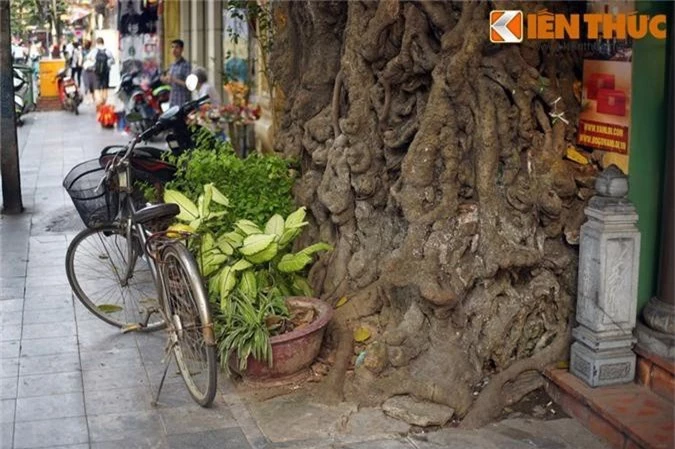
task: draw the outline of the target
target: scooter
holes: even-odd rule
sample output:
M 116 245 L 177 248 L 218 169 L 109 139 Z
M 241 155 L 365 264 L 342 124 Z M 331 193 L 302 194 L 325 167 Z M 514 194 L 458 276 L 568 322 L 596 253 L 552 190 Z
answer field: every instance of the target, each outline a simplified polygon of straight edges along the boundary
M 66 75 L 66 70 L 65 68 L 58 71 L 55 78 L 58 86 L 59 97 L 62 107 L 67 110 L 75 113 L 75 115 L 79 115 L 78 107 L 82 103 L 83 99 L 75 82 L 72 78 Z
M 136 70 L 122 75 L 117 91 L 117 96 L 124 105 L 124 109 L 128 130 L 134 135 L 139 135 L 155 123 L 157 119 L 168 107 L 169 103 L 170 87 L 162 84 L 158 75 L 147 82 L 142 81 L 142 74 Z
M 13 68 L 13 80 L 14 100 L 16 123 L 19 127 L 23 125 L 22 115 L 27 111 L 28 107 L 25 100 L 28 89 L 28 83 L 23 73 L 15 68 Z
M 146 129 L 140 136 L 147 141 L 160 134 L 168 132 L 166 139 L 169 149 L 167 150 L 149 146 L 136 146 L 130 160 L 135 178 L 152 184 L 159 190 L 167 183 L 172 180 L 177 170 L 176 166 L 170 163 L 166 159 L 167 154 L 180 155 L 189 150 L 194 146 L 190 131 L 186 123 L 186 119 L 189 114 L 208 101 L 208 97 L 204 97 L 197 100 L 186 103 L 182 106 L 173 106 L 159 116 L 158 120 Z M 103 148 L 99 159 L 101 166 L 104 166 L 117 156 L 119 152 L 125 151 L 126 146 L 114 145 Z M 194 90 L 196 85 L 196 79 L 195 75 L 190 75 L 186 81 L 189 90 Z

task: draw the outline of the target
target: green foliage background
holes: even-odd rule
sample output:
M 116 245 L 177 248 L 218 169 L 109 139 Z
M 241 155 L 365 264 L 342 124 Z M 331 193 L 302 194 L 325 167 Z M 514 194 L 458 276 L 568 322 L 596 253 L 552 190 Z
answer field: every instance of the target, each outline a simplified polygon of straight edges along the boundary
M 180 156 L 177 160 L 178 171 L 173 181 L 168 184 L 166 188 L 180 191 L 193 201 L 197 201 L 205 184 L 212 183 L 231 201 L 227 213 L 217 225 L 230 228 L 236 220 L 247 219 L 263 226 L 274 213 L 286 216 L 295 209 L 292 194 L 294 179 L 292 172 L 292 162 L 277 156 L 253 153 L 243 160 L 234 153 L 231 144 L 213 138 L 209 131 L 202 129 L 197 132 L 195 149 Z

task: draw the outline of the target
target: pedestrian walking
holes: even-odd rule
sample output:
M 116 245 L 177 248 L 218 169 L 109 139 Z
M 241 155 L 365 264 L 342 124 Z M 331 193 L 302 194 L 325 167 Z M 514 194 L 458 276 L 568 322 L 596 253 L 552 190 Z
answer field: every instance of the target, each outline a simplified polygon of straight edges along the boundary
M 79 88 L 81 86 L 81 75 L 82 71 L 83 59 L 82 51 L 80 48 L 79 42 L 74 42 L 72 51 L 70 69 L 71 67 L 71 76 L 76 82 Z
M 185 81 L 191 70 L 191 64 L 183 58 L 184 42 L 179 39 L 174 39 L 171 44 L 172 54 L 174 57 L 174 61 L 168 69 L 168 74 L 162 77 L 163 82 L 171 85 L 170 106 L 180 106 L 190 100 L 191 94 L 185 85 Z
M 82 66 L 82 79 L 84 86 L 84 90 L 83 94 L 84 98 L 87 98 L 87 94 L 91 94 L 92 103 L 96 102 L 94 94 L 95 88 L 95 84 L 94 61 L 90 57 L 92 41 L 86 40 L 83 45 L 82 52 L 83 65 Z
M 110 69 L 114 61 L 112 53 L 105 47 L 103 39 L 100 37 L 96 39 L 96 48 L 89 53 L 87 60 L 93 63 L 93 70 L 95 77 L 94 89 L 98 97 L 95 101 L 99 104 L 104 104 L 107 100 L 109 81 Z

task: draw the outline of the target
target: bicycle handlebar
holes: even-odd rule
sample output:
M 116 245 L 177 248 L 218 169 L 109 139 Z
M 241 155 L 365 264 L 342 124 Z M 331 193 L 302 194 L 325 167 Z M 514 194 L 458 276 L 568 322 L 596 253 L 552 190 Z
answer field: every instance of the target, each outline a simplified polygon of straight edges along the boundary
M 187 115 L 195 110 L 199 107 L 208 102 L 209 98 L 208 94 L 203 96 L 203 97 L 186 103 L 181 106 L 176 116 L 182 119 Z M 170 127 L 170 122 L 164 122 L 161 118 L 151 127 L 146 130 L 139 136 L 140 140 L 146 140 L 153 135 L 162 131 L 168 127 Z

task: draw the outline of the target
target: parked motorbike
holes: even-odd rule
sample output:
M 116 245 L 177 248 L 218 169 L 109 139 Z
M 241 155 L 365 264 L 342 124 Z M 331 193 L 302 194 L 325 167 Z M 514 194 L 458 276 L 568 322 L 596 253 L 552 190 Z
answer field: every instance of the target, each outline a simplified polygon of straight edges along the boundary
M 25 76 L 20 70 L 13 68 L 13 79 L 14 101 L 16 123 L 19 127 L 23 125 L 23 120 L 20 118 L 28 111 L 28 104 L 26 100 L 26 95 L 29 94 L 28 81 Z
M 82 96 L 74 79 L 66 75 L 66 70 L 65 68 L 58 71 L 55 78 L 57 83 L 60 101 L 63 108 L 73 112 L 77 115 L 79 114 L 78 108 L 83 100 Z
M 117 95 L 124 106 L 124 111 L 129 131 L 135 135 L 139 135 L 155 123 L 158 117 L 168 108 L 170 91 L 170 87 L 161 82 L 159 75 L 154 76 L 153 78 L 144 82 L 142 78 L 142 73 L 138 71 L 132 71 L 122 75 L 117 91 Z
M 163 113 L 140 135 L 146 142 L 161 133 L 168 132 L 166 139 L 169 149 L 164 149 L 148 146 L 136 146 L 130 159 L 135 178 L 154 185 L 159 189 L 165 184 L 172 180 L 177 170 L 176 166 L 170 163 L 166 159 L 167 154 L 180 155 L 193 147 L 193 142 L 190 131 L 186 123 L 186 119 L 189 114 L 208 101 L 208 96 L 189 102 L 180 107 L 176 106 L 171 107 Z M 126 146 L 114 145 L 103 148 L 99 159 L 101 166 L 104 166 L 117 156 L 120 151 L 125 151 Z M 187 89 L 193 90 L 196 85 L 196 79 L 195 75 L 190 75 L 186 81 Z

